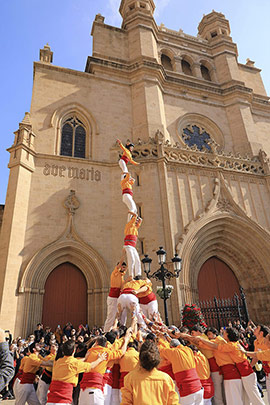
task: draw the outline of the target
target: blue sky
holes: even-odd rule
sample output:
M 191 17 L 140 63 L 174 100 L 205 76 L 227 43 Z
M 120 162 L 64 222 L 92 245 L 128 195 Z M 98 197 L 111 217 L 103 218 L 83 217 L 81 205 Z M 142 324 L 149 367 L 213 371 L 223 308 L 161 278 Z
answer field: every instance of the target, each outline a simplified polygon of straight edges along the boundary
M 2 113 L 2 128 L 0 138 L 0 204 L 4 204 L 9 173 L 7 166 L 10 154 L 5 150 L 12 145 L 14 136 L 13 132 L 18 129 L 18 123 L 23 119 L 25 111 L 30 111 L 33 73 L 33 61 L 39 60 L 39 50 L 48 42 L 54 53 L 54 64 L 60 66 L 84 71 L 87 56 L 91 54 L 92 42 L 90 34 L 92 23 L 97 13 L 101 13 L 105 18 L 105 23 L 120 27 L 121 23 L 121 17 L 118 11 L 121 0 L 45 0 L 41 1 L 33 0 L 2 0 L 1 5 L 1 23 L 0 27 L 1 43 L 1 61 L 0 65 L 1 83 L 1 98 L 0 105 Z M 212 0 L 191 0 L 187 1 L 177 0 L 154 0 L 156 5 L 155 17 L 158 24 L 164 23 L 166 27 L 177 30 L 182 29 L 186 34 L 197 35 L 197 27 L 203 15 L 215 10 L 224 13 L 230 24 L 233 41 L 238 44 L 239 60 L 242 64 L 249 58 L 255 61 L 255 65 L 262 69 L 262 76 L 268 95 L 270 95 L 270 76 L 268 72 L 270 61 L 269 41 L 270 33 L 269 17 L 270 13 L 270 0 L 260 0 L 256 2 L 249 0 L 228 0 L 224 1 Z

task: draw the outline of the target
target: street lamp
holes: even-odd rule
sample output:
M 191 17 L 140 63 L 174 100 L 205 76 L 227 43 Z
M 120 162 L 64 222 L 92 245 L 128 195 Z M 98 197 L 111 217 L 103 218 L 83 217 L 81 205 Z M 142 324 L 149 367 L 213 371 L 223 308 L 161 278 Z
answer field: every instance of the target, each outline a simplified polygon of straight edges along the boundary
M 158 261 L 160 266 L 160 268 L 152 274 L 150 274 L 151 266 L 152 259 L 146 254 L 142 260 L 144 271 L 148 279 L 153 278 L 162 282 L 162 290 L 163 294 L 160 295 L 164 302 L 165 323 L 168 327 L 169 323 L 168 318 L 167 304 L 167 300 L 170 296 L 172 291 L 167 291 L 166 286 L 165 280 L 173 278 L 173 277 L 178 278 L 180 274 L 181 269 L 181 265 L 182 259 L 176 253 L 172 261 L 174 268 L 174 273 L 165 268 L 164 265 L 166 261 L 166 251 L 161 246 L 156 253 L 158 257 Z

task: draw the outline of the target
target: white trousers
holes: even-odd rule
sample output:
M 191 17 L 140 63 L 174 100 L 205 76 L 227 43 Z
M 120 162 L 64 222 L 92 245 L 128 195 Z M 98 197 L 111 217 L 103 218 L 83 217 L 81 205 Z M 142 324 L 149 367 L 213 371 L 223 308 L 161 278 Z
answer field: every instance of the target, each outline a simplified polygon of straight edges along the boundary
M 263 399 L 262 399 L 257 386 L 257 378 L 255 373 L 253 373 L 248 376 L 244 377 L 241 377 L 244 389 L 252 405 L 264 405 L 264 403 Z
M 132 195 L 126 193 L 122 195 L 122 199 L 123 203 L 127 206 L 128 210 L 134 213 L 135 214 L 137 214 L 137 208 L 132 196 Z M 128 214 L 128 223 L 131 220 L 132 216 L 131 214 Z
M 16 378 L 13 385 L 13 392 L 16 399 L 17 396 L 17 389 L 20 383 L 20 379 L 18 378 Z
M 203 404 L 206 405 L 212 405 L 212 398 L 208 398 L 210 399 L 204 399 L 204 400 Z
M 139 324 L 145 326 L 145 325 L 144 321 L 140 312 L 139 301 L 137 297 L 135 295 L 131 294 L 121 294 L 117 301 L 117 305 L 120 305 L 121 309 L 121 316 L 120 320 L 121 324 L 125 325 L 126 324 L 127 316 L 127 311 L 124 310 L 130 310 L 130 311 L 134 310 L 136 316 Z
M 108 384 L 105 384 L 104 387 L 103 391 L 104 395 L 104 405 L 110 405 L 111 403 L 112 388 L 113 387 Z
M 49 388 L 50 384 L 46 384 L 42 379 L 39 379 L 38 385 L 36 393 L 39 401 L 41 405 L 45 405 L 47 402 L 47 395 Z
M 157 300 L 153 300 L 155 301 L 152 301 L 147 304 L 140 304 L 141 309 L 143 313 L 147 318 L 151 320 L 154 314 L 157 313 L 158 313 L 158 305 Z
M 204 390 L 202 389 L 195 393 L 188 395 L 184 397 L 180 397 L 180 404 L 183 405 L 203 405 L 204 403 L 203 394 Z
M 84 390 L 80 390 L 79 402 L 78 405 L 104 405 L 104 395 L 103 393 L 100 389 L 96 388 L 87 388 Z
M 110 405 L 120 405 L 120 391 L 119 389 L 115 389 L 113 388 L 112 390 L 111 401 Z
M 127 245 L 124 245 L 123 248 L 125 249 L 127 257 L 128 267 L 128 272 L 129 276 L 132 276 L 133 278 L 138 275 L 141 275 L 141 262 L 137 251 L 135 247 Z
M 15 399 L 15 405 L 25 405 L 26 401 L 29 405 L 40 405 L 40 403 L 37 397 L 33 384 L 22 384 L 20 383 L 17 387 L 17 396 Z
M 106 320 L 104 326 L 104 331 L 107 332 L 109 331 L 113 324 L 115 320 L 117 312 L 117 298 L 112 297 L 108 296 L 107 299 L 107 315 Z
M 270 373 L 267 377 L 266 375 L 266 387 L 268 399 L 269 403 L 270 401 Z
M 224 386 L 226 401 L 228 405 L 244 405 L 243 398 L 243 387 L 241 379 L 235 379 L 233 380 L 224 380 Z
M 214 385 L 214 405 L 224 405 L 223 395 L 222 392 L 223 381 L 223 377 L 218 371 L 216 372 L 211 372 L 211 377 L 213 381 Z
M 121 169 L 123 173 L 121 177 L 122 180 L 124 177 L 124 173 L 127 173 L 128 171 L 127 165 L 126 164 L 124 160 L 123 159 L 119 159 L 119 162 L 118 162 Z

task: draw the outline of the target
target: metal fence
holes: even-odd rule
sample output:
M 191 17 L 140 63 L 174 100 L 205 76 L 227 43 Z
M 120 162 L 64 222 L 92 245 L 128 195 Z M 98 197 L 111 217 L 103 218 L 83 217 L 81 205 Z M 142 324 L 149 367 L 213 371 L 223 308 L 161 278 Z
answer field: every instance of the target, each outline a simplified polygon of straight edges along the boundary
M 245 296 L 244 291 L 241 286 L 239 294 L 235 294 L 233 298 L 221 299 L 215 297 L 211 300 L 204 301 L 200 301 L 198 304 L 201 309 L 203 315 L 208 326 L 212 326 L 220 330 L 220 328 L 224 326 L 228 326 L 229 322 L 240 320 L 240 323 L 244 322 L 248 322 L 249 318 L 248 310 Z

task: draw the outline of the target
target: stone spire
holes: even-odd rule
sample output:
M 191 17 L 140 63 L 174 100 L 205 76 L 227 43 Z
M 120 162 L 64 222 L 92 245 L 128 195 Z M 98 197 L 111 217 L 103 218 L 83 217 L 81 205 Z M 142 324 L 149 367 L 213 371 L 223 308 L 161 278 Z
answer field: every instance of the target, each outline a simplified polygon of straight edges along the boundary
M 40 49 L 40 61 L 43 62 L 48 63 L 52 63 L 53 59 L 53 52 L 52 52 L 50 47 L 47 42 L 43 49 Z
M 198 27 L 198 32 L 201 37 L 210 41 L 221 39 L 225 37 L 229 38 L 230 34 L 230 28 L 229 21 L 225 18 L 224 14 L 212 10 L 212 12 L 206 15 L 204 15 Z
M 19 124 L 19 127 L 32 127 L 31 118 L 30 119 L 30 114 L 29 112 L 25 112 L 25 115 L 23 119 Z
M 155 8 L 155 4 L 153 0 L 122 0 L 120 6 L 119 11 L 121 15 L 123 18 L 123 26 L 125 26 L 125 24 L 130 18 L 132 19 L 135 14 L 147 15 L 148 16 L 153 17 L 154 12 Z

